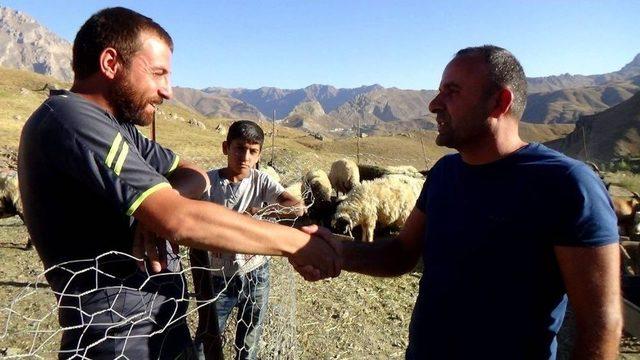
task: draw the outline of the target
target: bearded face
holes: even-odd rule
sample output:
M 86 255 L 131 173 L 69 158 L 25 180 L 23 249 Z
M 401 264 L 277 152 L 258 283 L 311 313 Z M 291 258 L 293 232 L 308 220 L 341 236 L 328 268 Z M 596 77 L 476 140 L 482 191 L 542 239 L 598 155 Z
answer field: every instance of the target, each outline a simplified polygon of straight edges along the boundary
M 109 100 L 115 113 L 115 117 L 121 121 L 130 122 L 136 125 L 147 126 L 152 123 L 157 105 L 161 104 L 163 100 L 159 95 L 155 94 L 148 95 L 138 86 L 131 80 L 130 71 L 127 69 L 116 73 L 112 87 L 109 96 Z

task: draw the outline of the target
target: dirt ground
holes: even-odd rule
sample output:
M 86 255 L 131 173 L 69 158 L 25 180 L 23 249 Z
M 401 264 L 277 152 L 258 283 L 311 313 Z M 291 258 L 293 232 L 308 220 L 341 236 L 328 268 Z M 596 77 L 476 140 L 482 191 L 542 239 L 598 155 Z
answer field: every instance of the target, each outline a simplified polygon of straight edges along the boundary
M 339 278 L 309 284 L 292 272 L 287 262 L 276 258 L 272 263 L 272 286 L 269 315 L 262 343 L 261 358 L 268 359 L 402 359 L 407 343 L 407 332 L 413 306 L 417 294 L 420 269 L 401 277 L 389 279 L 381 279 L 343 272 Z M 0 309 L 8 308 L 43 270 L 35 251 L 23 251 L 27 238 L 26 229 L 16 217 L 0 220 Z M 44 359 L 54 358 L 59 335 L 44 330 L 55 329 L 55 316 L 44 318 L 38 327 L 32 323 L 18 322 L 15 313 L 11 324 L 6 328 L 7 311 L 3 309 L 0 313 L 0 357 L 23 354 L 47 341 L 47 345 L 38 353 Z M 13 310 L 22 314 L 42 314 L 53 308 L 53 296 L 45 283 L 41 289 L 27 295 L 24 300 L 14 304 Z M 640 341 L 626 336 L 622 342 L 620 359 L 640 359 Z M 569 325 L 562 333 L 559 359 L 566 359 L 572 332 Z M 230 355 L 232 351 L 228 343 L 225 354 Z M 189 318 L 193 329 L 195 314 Z M 40 331 L 39 337 L 34 337 L 34 331 Z

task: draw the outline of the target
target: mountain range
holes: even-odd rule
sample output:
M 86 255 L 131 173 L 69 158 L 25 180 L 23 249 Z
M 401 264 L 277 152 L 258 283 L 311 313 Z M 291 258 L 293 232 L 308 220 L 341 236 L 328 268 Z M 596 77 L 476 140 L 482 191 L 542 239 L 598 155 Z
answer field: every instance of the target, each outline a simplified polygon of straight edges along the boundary
M 400 132 L 415 129 L 431 129 L 435 127 L 434 116 L 428 112 L 428 102 L 438 93 L 434 90 L 409 90 L 394 88 L 386 88 L 376 84 L 354 88 L 336 88 L 330 85 L 314 84 L 301 89 L 284 89 L 273 87 L 255 89 L 210 87 L 203 89 L 174 87 L 174 102 L 189 107 L 207 116 L 234 119 L 248 119 L 258 121 L 272 118 L 275 110 L 275 117 L 285 125 L 319 133 L 351 134 L 358 123 L 364 132 Z M 640 53 L 632 61 L 617 71 L 598 75 L 564 75 L 528 78 L 528 104 L 522 119 L 526 122 L 544 124 L 574 124 L 585 116 L 604 111 L 629 99 L 640 90 Z M 25 14 L 5 7 L 0 7 L 0 66 L 23 69 L 54 76 L 64 81 L 71 81 L 73 73 L 70 66 L 71 54 L 71 44 L 50 31 Z
M 72 47 L 70 43 L 39 24 L 32 18 L 21 12 L 0 6 L 0 66 L 10 68 L 25 69 L 38 73 L 52 76 L 64 81 L 72 81 L 73 75 L 71 68 L 71 57 Z

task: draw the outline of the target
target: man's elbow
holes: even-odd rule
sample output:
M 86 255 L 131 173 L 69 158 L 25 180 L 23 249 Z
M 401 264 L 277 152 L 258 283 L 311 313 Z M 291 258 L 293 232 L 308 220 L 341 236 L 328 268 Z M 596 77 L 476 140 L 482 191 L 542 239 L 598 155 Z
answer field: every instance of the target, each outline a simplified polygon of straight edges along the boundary
M 621 310 L 615 310 L 611 309 L 598 316 L 593 316 L 587 321 L 577 321 L 578 333 L 582 334 L 581 338 L 592 338 L 587 341 L 592 342 L 599 338 L 610 343 L 619 343 L 622 335 L 623 325 L 623 316 Z
M 622 312 L 620 311 L 607 317 L 602 324 L 604 330 L 605 328 L 610 337 L 618 343 L 620 341 L 622 334 L 624 323 Z

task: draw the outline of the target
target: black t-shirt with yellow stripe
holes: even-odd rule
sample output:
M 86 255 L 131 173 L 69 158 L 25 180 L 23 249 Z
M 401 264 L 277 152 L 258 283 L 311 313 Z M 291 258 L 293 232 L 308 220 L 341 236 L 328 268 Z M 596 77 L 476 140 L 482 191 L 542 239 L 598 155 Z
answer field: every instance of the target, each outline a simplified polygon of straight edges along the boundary
M 142 299 L 149 294 L 157 297 L 151 311 L 162 315 L 168 311 L 158 311 L 164 299 L 181 299 L 186 295 L 183 277 L 177 274 L 155 277 L 150 281 L 145 273 L 138 270 L 133 260 L 121 255 L 103 255 L 115 251 L 131 254 L 132 248 L 132 215 L 145 198 L 159 189 L 170 186 L 166 177 L 178 165 L 178 156 L 171 151 L 144 137 L 132 124 L 120 121 L 97 105 L 76 94 L 66 91 L 52 91 L 51 95 L 31 116 L 23 128 L 19 154 L 19 176 L 27 226 L 32 240 L 46 268 L 64 263 L 45 274 L 61 302 L 78 302 L 78 298 L 66 297 L 60 294 L 87 294 L 94 297 L 91 301 L 82 300 L 85 313 L 89 302 L 96 304 L 96 314 L 105 303 L 113 307 L 115 294 L 121 300 L 124 289 L 131 289 L 128 300 L 122 300 L 121 308 L 107 314 L 133 314 L 145 305 Z M 89 321 L 79 312 L 61 310 L 60 319 L 63 327 Z M 95 301 L 96 289 L 109 289 L 100 295 L 101 300 Z M 177 271 L 177 261 L 173 261 L 170 270 Z M 132 304 L 132 293 L 140 304 Z M 71 349 L 78 344 L 68 344 Z
M 178 156 L 171 151 L 146 138 L 130 123 L 120 122 L 102 108 L 78 95 L 64 90 L 53 90 L 51 95 L 30 118 L 24 126 L 20 148 L 20 178 L 27 223 L 31 237 L 46 267 L 72 260 L 91 258 L 112 250 L 130 253 L 132 242 L 132 214 L 146 197 L 157 190 L 170 185 L 165 177 L 177 166 Z

